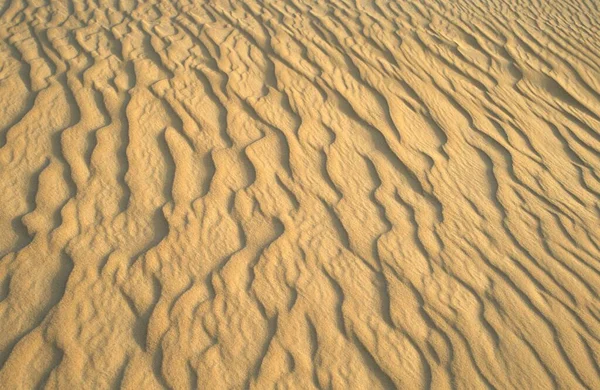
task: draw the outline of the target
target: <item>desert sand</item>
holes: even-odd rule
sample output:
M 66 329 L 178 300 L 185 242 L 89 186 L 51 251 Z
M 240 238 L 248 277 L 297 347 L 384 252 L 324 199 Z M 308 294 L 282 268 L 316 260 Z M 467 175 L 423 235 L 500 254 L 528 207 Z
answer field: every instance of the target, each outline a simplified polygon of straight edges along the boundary
M 586 0 L 0 0 L 0 388 L 5 389 L 275 389 L 567 389 L 600 388 L 600 3 Z

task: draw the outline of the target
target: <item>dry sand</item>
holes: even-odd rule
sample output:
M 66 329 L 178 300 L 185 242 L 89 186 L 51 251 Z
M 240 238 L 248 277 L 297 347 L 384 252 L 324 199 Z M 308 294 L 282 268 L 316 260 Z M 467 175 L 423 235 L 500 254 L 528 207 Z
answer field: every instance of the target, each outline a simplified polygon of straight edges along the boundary
M 600 389 L 600 6 L 597 0 L 249 0 L 0 0 L 0 388 L 5 389 L 186 389 L 312 389 L 446 388 L 468 389 Z

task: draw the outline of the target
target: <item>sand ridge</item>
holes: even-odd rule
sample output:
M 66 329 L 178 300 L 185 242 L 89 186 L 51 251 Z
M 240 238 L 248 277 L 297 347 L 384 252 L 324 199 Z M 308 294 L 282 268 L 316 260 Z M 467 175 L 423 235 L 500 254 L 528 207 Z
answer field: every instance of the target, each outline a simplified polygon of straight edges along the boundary
M 393 0 L 260 1 L 188 0 L 4 0 L 0 4 L 0 385 L 8 389 L 202 388 L 467 389 L 600 389 L 600 11 L 594 0 Z

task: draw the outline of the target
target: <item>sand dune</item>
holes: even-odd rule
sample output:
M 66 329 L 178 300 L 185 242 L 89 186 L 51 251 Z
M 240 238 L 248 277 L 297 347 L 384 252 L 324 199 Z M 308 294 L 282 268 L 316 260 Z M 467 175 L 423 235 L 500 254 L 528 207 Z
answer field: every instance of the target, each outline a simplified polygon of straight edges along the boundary
M 600 6 L 596 0 L 321 0 L 142 0 L 2 0 L 0 4 L 0 385 L 4 389 L 312 388 L 335 389 L 423 388 L 600 389 Z

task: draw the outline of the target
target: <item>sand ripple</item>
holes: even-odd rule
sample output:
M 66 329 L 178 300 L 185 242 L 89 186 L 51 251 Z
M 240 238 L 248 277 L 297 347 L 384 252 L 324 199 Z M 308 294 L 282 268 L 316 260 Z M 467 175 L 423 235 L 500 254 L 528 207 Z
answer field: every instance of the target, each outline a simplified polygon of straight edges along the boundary
M 0 387 L 64 389 L 242 388 L 355 389 L 397 388 L 600 389 L 600 9 L 596 0 L 372 0 L 368 1 L 248 0 L 0 0 Z

